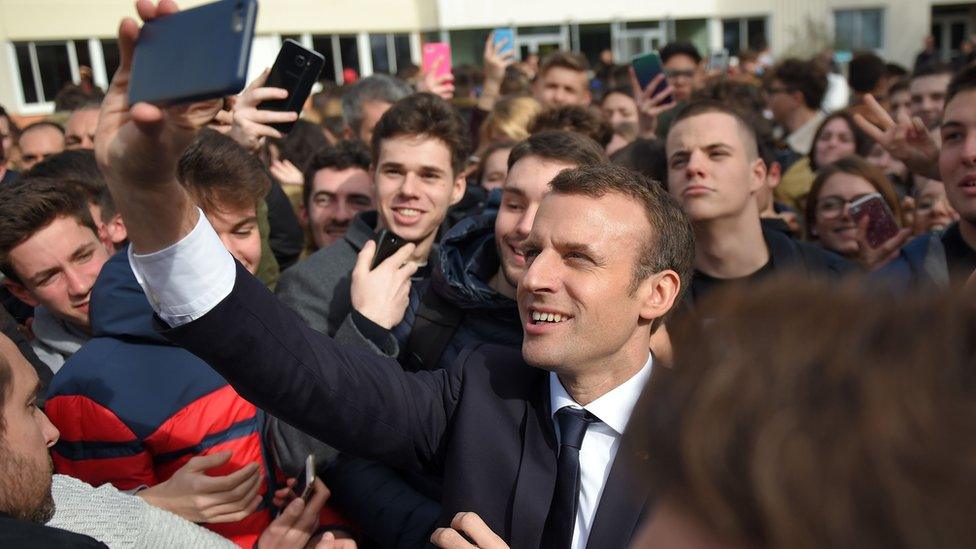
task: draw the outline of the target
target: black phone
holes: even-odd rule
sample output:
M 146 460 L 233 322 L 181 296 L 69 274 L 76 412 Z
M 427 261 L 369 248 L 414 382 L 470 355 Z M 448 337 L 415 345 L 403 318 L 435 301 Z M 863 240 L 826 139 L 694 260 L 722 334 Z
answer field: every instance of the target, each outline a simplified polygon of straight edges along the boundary
M 263 102 L 259 105 L 258 109 L 284 112 L 289 111 L 300 114 L 314 84 L 317 80 L 324 66 L 325 61 L 324 56 L 315 51 L 307 49 L 294 40 L 286 39 L 283 44 L 268 76 L 265 86 L 286 89 L 289 94 L 287 98 L 279 100 L 271 100 Z M 287 134 L 294 126 L 295 122 L 269 124 L 283 134 Z
M 371 265 L 370 270 L 374 269 L 380 264 L 394 254 L 408 242 L 392 232 L 386 229 L 382 229 L 375 239 L 376 243 L 376 252 Z
M 245 86 L 251 45 L 253 40 L 257 10 L 257 0 L 222 0 L 148 21 L 141 30 L 134 53 L 129 94 L 130 105 L 142 101 L 163 105 L 195 101 L 232 95 L 240 92 Z
M 663 64 L 660 56 L 657 51 L 636 56 L 632 59 L 631 64 L 633 68 L 641 90 L 644 90 L 656 76 L 664 72 Z M 665 90 L 668 84 L 665 78 L 656 87 L 652 95 L 656 95 Z M 664 100 L 663 104 L 668 104 L 674 101 L 673 96 L 669 96 Z
M 309 454 L 306 459 L 305 464 L 304 476 L 298 479 L 293 489 L 295 494 L 307 502 L 310 495 L 313 489 L 316 476 L 315 473 L 315 459 L 313 454 Z

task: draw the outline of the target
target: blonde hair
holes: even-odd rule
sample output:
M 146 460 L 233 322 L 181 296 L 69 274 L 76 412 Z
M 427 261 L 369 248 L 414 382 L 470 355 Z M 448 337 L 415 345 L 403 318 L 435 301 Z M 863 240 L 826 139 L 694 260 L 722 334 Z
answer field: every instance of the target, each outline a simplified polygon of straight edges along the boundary
M 531 97 L 525 96 L 517 96 L 503 99 L 497 102 L 493 110 L 484 121 L 480 129 L 480 143 L 487 144 L 493 141 L 505 140 L 520 141 L 529 136 L 528 127 L 537 114 L 543 110 L 540 103 Z

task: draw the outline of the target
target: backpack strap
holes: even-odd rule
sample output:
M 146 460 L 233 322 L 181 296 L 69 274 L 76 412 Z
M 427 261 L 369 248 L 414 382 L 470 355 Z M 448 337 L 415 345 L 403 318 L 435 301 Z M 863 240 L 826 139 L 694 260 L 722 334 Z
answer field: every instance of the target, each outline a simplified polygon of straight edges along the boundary
M 437 369 L 441 357 L 448 344 L 453 337 L 462 319 L 462 310 L 450 303 L 436 292 L 432 287 L 428 287 L 421 299 L 407 342 L 405 353 L 407 370 L 415 371 Z

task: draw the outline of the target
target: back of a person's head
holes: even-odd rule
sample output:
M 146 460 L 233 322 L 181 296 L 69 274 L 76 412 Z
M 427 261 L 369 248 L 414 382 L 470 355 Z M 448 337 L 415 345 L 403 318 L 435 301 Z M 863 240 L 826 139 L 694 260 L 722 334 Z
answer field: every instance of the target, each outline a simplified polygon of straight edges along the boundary
M 509 155 L 508 162 L 509 171 L 520 159 L 532 156 L 551 161 L 556 161 L 579 166 L 585 166 L 606 163 L 607 159 L 604 148 L 588 136 L 574 132 L 558 130 L 548 130 L 533 134 L 526 139 L 516 144 Z
M 877 55 L 871 52 L 859 52 L 853 56 L 848 66 L 848 81 L 849 85 L 854 92 L 863 94 L 873 92 L 877 89 L 879 84 L 886 75 L 886 71 L 885 62 Z
M 946 105 L 960 93 L 976 90 L 976 66 L 970 66 L 954 75 L 948 86 L 945 101 Z
M 898 79 L 905 78 L 909 75 L 909 71 L 903 66 L 899 64 L 891 62 L 885 63 L 885 76 L 890 79 Z
M 580 72 L 584 73 L 589 71 L 589 63 L 585 56 L 576 53 L 563 51 L 558 51 L 550 54 L 542 59 L 538 73 L 540 77 L 545 75 L 550 69 L 558 67 L 576 72 Z
M 15 281 L 21 282 L 18 275 L 14 271 L 9 261 L 9 254 L 11 250 L 60 217 L 72 217 L 82 226 L 97 234 L 97 228 L 91 216 L 86 199 L 87 194 L 81 182 L 57 178 L 23 176 L 11 184 L 0 188 L 0 272 Z
M 339 141 L 333 146 L 326 146 L 315 153 L 304 170 L 303 200 L 307 207 L 313 187 L 313 183 L 316 173 L 321 170 L 330 169 L 337 171 L 342 171 L 352 168 L 357 168 L 365 171 L 369 170 L 371 163 L 370 152 L 366 145 L 357 140 Z
M 256 156 L 251 154 L 231 138 L 216 131 L 207 129 L 201 132 L 180 158 L 177 169 L 177 177 L 201 209 L 210 212 L 257 208 L 269 191 L 271 183 L 269 176 Z
M 373 161 L 379 161 L 382 142 L 387 139 L 404 136 L 433 138 L 442 142 L 450 150 L 452 167 L 455 175 L 460 174 L 467 159 L 470 141 L 465 123 L 455 108 L 444 100 L 430 93 L 418 93 L 406 97 L 395 103 L 383 115 L 377 123 L 373 132 L 371 147 Z
M 574 105 L 570 106 L 553 107 L 543 110 L 534 118 L 529 127 L 529 133 L 533 134 L 549 130 L 562 130 L 580 133 L 589 137 L 605 148 L 613 137 L 613 128 L 607 120 L 596 110 L 582 106 Z
M 666 186 L 667 176 L 667 160 L 664 143 L 659 139 L 636 138 L 636 140 L 612 154 L 610 160 L 615 164 L 632 169 L 658 183 Z
M 697 47 L 690 42 L 684 41 L 674 41 L 667 44 L 658 51 L 662 62 L 666 64 L 671 58 L 677 55 L 683 55 L 692 59 L 696 65 L 702 62 L 702 56 Z
M 377 74 L 362 79 L 345 89 L 342 98 L 342 115 L 345 123 L 354 133 L 358 133 L 363 120 L 363 104 L 369 102 L 379 102 L 393 104 L 413 93 L 413 91 L 407 83 L 392 76 Z
M 508 139 L 518 141 L 524 139 L 530 134 L 529 125 L 542 110 L 541 104 L 534 98 L 527 96 L 518 96 L 505 98 L 497 102 L 489 115 L 484 121 L 483 135 L 492 139 Z
M 297 120 L 292 130 L 279 139 L 270 140 L 269 143 L 277 147 L 279 157 L 290 162 L 302 170 L 316 152 L 329 144 L 321 126 L 306 120 Z
M 918 292 L 896 298 L 866 291 L 862 283 L 840 286 L 792 277 L 770 279 L 745 291 L 718 291 L 707 299 L 708 323 L 689 317 L 668 325 L 674 348 L 674 367 L 651 380 L 634 412 L 621 455 L 639 455 L 632 465 L 658 497 L 658 504 L 678 514 L 719 547 L 788 548 L 855 547 L 873 549 L 972 547 L 976 526 L 971 516 L 976 497 L 976 439 L 971 428 L 976 421 L 976 307 L 974 297 Z
M 805 61 L 794 58 L 789 58 L 776 65 L 771 72 L 771 78 L 781 82 L 788 92 L 800 92 L 803 96 L 806 107 L 815 110 L 820 108 L 828 87 L 827 73 L 821 65 L 813 61 Z

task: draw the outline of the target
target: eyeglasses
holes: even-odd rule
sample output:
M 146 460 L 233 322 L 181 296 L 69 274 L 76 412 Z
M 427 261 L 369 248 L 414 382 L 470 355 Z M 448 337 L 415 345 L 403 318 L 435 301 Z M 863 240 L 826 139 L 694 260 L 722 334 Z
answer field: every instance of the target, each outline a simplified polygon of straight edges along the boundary
M 816 211 L 819 216 L 824 219 L 834 219 L 840 216 L 848 205 L 861 198 L 867 194 L 860 194 L 848 200 L 838 196 L 832 196 L 824 197 L 818 200 L 816 206 Z
M 688 78 L 693 78 L 695 75 L 695 71 L 690 69 L 688 70 L 682 70 L 672 69 L 670 70 L 666 70 L 665 73 L 667 78 L 677 78 L 681 77 Z

